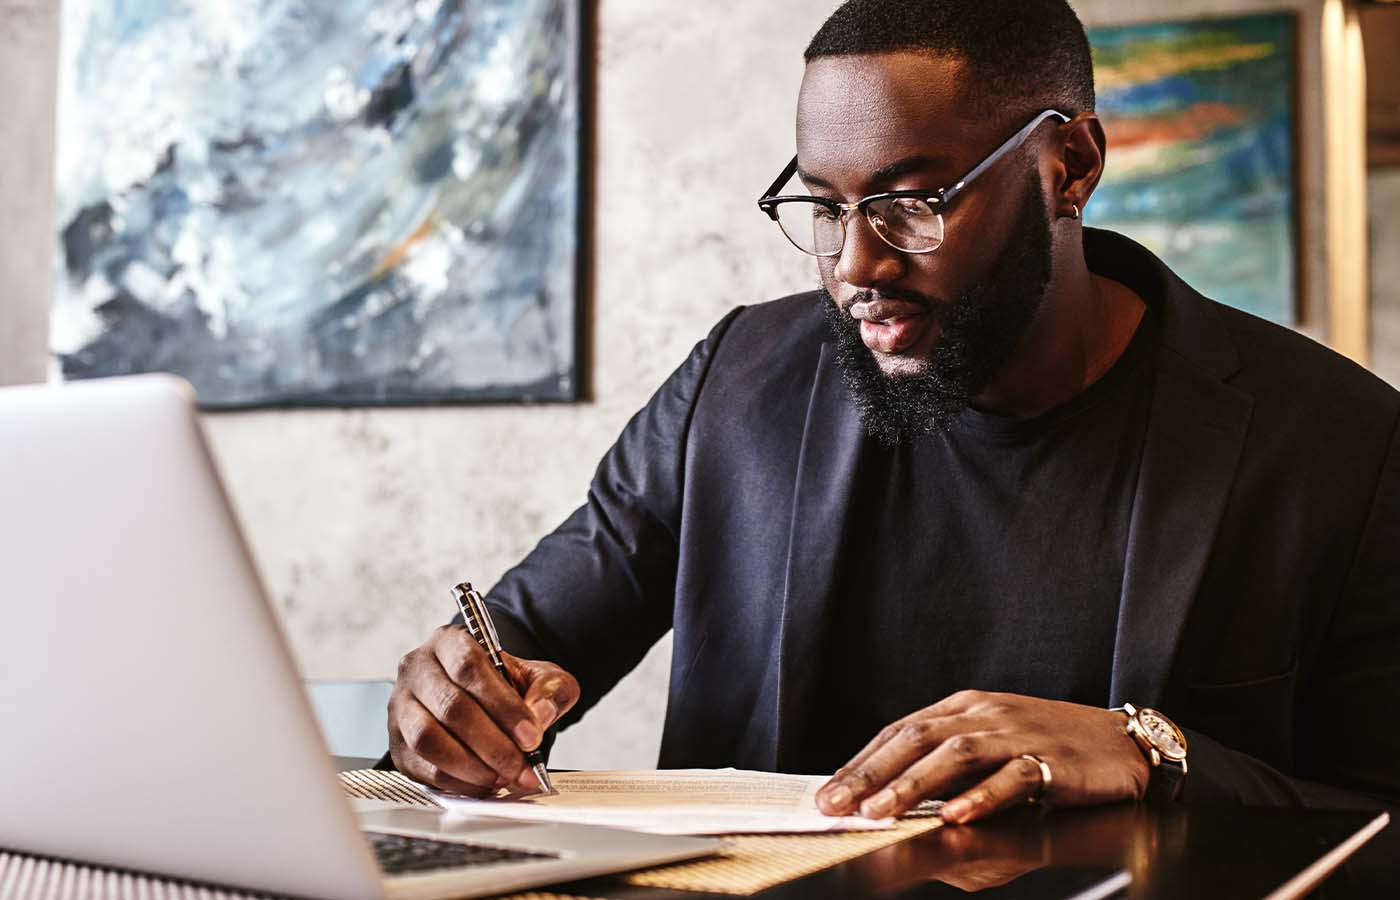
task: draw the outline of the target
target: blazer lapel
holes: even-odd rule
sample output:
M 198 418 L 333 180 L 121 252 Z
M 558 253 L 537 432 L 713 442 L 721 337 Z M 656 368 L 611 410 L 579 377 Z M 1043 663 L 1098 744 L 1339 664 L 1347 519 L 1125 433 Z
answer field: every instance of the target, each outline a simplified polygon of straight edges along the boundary
M 817 368 L 802 439 L 793 506 L 778 653 L 778 684 L 773 766 L 775 771 L 783 771 L 782 765 L 795 738 L 795 731 L 811 700 L 811 662 L 818 658 L 827 629 L 838 548 L 844 544 L 852 486 L 866 440 L 859 416 L 842 381 L 831 344 L 824 344 Z
M 1171 346 L 1173 336 L 1169 314 L 1130 524 L 1110 689 L 1110 705 L 1119 706 L 1126 701 L 1149 706 L 1160 702 L 1183 628 L 1202 578 L 1234 478 L 1252 409 L 1253 398 L 1221 381 L 1221 375 L 1193 363 Z

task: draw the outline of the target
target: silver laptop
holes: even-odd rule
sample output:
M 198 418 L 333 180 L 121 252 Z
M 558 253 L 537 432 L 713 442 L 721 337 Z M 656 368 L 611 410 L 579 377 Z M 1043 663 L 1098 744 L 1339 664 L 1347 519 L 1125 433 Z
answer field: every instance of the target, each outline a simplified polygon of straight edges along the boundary
M 664 837 L 600 828 L 451 818 L 433 811 L 367 803 L 354 810 L 339 786 L 299 679 L 204 444 L 188 384 L 168 376 L 141 376 L 71 384 L 0 389 L 0 819 L 0 848 L 284 894 L 341 900 L 477 896 L 700 856 L 718 848 L 714 839 Z

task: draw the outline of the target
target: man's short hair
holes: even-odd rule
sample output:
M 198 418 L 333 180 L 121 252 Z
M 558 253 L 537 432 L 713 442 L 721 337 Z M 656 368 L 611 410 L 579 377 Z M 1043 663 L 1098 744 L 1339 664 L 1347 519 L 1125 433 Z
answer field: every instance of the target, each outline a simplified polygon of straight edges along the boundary
M 1049 107 L 1071 115 L 1094 110 L 1095 104 L 1091 51 L 1082 23 L 1065 0 L 848 0 L 829 17 L 808 45 L 804 59 L 904 51 L 959 58 L 967 64 L 969 83 L 966 92 L 972 115 L 1022 118 Z

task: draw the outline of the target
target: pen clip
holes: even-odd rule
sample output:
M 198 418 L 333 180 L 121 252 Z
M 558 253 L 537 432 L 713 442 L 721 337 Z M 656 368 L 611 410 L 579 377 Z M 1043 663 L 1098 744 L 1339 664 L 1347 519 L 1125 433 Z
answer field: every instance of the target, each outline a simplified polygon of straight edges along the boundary
M 453 587 L 453 593 L 469 632 L 488 653 L 494 663 L 498 663 L 501 644 L 488 610 L 481 595 L 473 589 L 470 583 L 461 583 Z

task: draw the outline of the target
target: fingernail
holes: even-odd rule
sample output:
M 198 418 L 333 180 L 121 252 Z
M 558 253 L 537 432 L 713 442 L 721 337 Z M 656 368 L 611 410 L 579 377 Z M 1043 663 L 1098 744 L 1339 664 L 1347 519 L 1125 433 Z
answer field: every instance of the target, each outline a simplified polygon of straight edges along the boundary
M 539 789 L 541 785 L 532 768 L 527 766 L 520 774 L 515 782 L 523 788 L 531 790 Z
M 530 706 L 530 710 L 541 727 L 547 727 L 558 714 L 558 707 L 552 700 L 545 698 L 534 701 Z
M 832 790 L 826 797 L 829 808 L 839 812 L 848 808 L 853 798 L 852 792 L 845 786 L 841 785 Z
M 861 809 L 862 815 L 868 818 L 882 818 L 888 816 L 897 802 L 897 798 L 893 791 L 886 789 L 881 791 L 873 797 L 866 800 Z
M 868 303 L 862 302 L 853 304 L 848 311 L 852 318 L 860 319 L 864 319 L 868 312 L 869 307 Z
M 540 732 L 533 722 L 522 721 L 515 727 L 514 732 L 517 742 L 521 749 L 528 750 L 534 749 L 538 744 L 541 738 Z
M 967 801 L 959 799 L 947 802 L 941 811 L 941 816 L 945 821 L 960 822 L 970 813 L 970 805 Z

